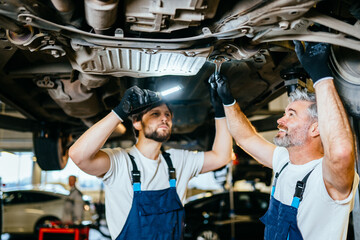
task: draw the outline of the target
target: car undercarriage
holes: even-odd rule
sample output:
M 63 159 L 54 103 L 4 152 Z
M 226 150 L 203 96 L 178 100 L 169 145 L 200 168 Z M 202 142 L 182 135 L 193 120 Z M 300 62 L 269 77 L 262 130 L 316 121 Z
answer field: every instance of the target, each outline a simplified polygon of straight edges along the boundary
M 63 169 L 67 161 L 67 147 L 88 128 L 103 117 L 118 104 L 126 89 L 134 85 L 152 90 L 159 91 L 178 85 L 182 85 L 182 91 L 167 97 L 174 114 L 172 136 L 167 146 L 203 150 L 210 149 L 214 133 L 214 114 L 209 99 L 207 80 L 217 67 L 229 80 L 232 93 L 247 116 L 266 115 L 267 119 L 253 122 L 259 131 L 263 131 L 276 128 L 274 113 L 268 112 L 267 103 L 296 86 L 312 88 L 312 83 L 297 60 L 292 40 L 324 42 L 332 44 L 330 63 L 339 92 L 350 115 L 360 118 L 360 100 L 357 96 L 360 82 L 360 4 L 356 1 L 332 0 L 328 1 L 290 0 L 207 0 L 180 1 L 166 0 L 88 0 L 82 1 L 60 0 L 37 1 L 31 0 L 1 0 L 0 5 L 0 100 L 24 114 L 25 119 L 0 115 L 0 127 L 20 131 L 29 131 L 34 133 L 34 150 L 39 164 L 43 170 Z M 112 145 L 120 145 L 129 140 L 134 141 L 131 122 L 127 121 L 109 138 Z

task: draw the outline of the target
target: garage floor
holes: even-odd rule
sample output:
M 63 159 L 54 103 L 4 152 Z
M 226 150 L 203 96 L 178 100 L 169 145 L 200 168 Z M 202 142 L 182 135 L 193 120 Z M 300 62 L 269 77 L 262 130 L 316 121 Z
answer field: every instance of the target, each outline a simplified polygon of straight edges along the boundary
M 9 236 L 9 234 L 2 234 L 1 236 L 1 240 L 38 240 L 34 237 L 30 236 Z M 109 238 L 106 238 L 102 236 L 99 232 L 93 229 L 90 229 L 89 236 L 89 240 L 109 240 Z

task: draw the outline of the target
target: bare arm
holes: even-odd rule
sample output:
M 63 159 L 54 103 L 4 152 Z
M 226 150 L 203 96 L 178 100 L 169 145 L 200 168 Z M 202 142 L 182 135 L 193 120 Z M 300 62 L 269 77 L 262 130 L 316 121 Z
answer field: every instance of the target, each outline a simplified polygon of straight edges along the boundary
M 224 105 L 225 113 L 228 126 L 230 133 L 233 137 L 238 145 L 244 150 L 251 155 L 260 163 L 268 167 L 272 168 L 272 159 L 274 150 L 276 146 L 267 141 L 258 134 L 247 118 L 241 110 L 238 104 L 236 104 L 235 100 L 232 95 L 229 87 L 227 78 L 225 76 L 218 74 L 210 77 L 209 82 L 212 88 L 215 89 Z
M 216 133 L 213 145 L 212 150 L 204 153 L 204 164 L 201 173 L 208 172 L 219 168 L 224 166 L 231 161 L 232 145 L 232 139 L 226 125 L 226 118 L 221 119 L 216 119 L 215 121 L 216 129 Z
M 121 122 L 114 112 L 110 112 L 109 114 L 90 128 L 73 144 L 69 150 L 69 156 L 79 168 L 90 175 L 94 175 L 100 177 L 104 175 L 110 168 L 110 160 L 107 154 L 100 150 L 103 146 L 108 138 L 115 129 Z
M 333 199 L 338 200 L 345 199 L 350 194 L 355 172 L 354 167 L 355 155 L 353 134 L 345 111 L 342 103 L 335 88 L 333 80 L 320 81 L 315 87 L 318 111 L 318 118 L 320 135 L 324 149 L 323 174 L 325 184 L 329 194 Z
M 252 156 L 260 163 L 272 169 L 272 161 L 274 150 L 276 147 L 275 145 L 269 142 L 256 132 L 255 128 L 252 126 L 250 122 L 241 110 L 238 104 L 235 104 L 231 106 L 225 107 L 225 112 L 229 130 L 231 134 L 234 138 L 238 146 L 239 146 L 248 153 Z
M 324 183 L 329 194 L 333 199 L 338 200 L 345 199 L 350 193 L 355 173 L 354 166 L 355 154 L 353 134 L 345 111 L 334 85 L 332 77 L 332 73 L 327 63 L 330 51 L 330 45 L 322 43 L 314 43 L 305 42 L 305 48 L 299 41 L 294 41 L 295 46 L 295 50 L 301 63 L 310 76 L 313 81 L 316 94 L 318 114 L 318 123 L 320 136 L 324 149 L 323 172 Z

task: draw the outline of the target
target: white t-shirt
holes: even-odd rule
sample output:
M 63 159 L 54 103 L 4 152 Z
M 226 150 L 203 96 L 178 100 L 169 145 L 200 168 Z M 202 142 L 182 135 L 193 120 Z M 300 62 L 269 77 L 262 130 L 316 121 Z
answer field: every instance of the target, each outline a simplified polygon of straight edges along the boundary
M 133 168 L 131 161 L 125 149 L 118 148 L 106 149 L 101 150 L 109 155 L 111 162 L 110 168 L 103 178 L 105 189 L 106 219 L 112 239 L 115 239 L 120 233 L 126 221 L 132 205 L 133 195 L 133 187 L 131 181 L 131 172 Z M 166 151 L 170 154 L 173 166 L 176 170 L 176 189 L 180 200 L 184 203 L 186 196 L 186 192 L 188 181 L 193 177 L 198 175 L 203 167 L 204 159 L 204 152 L 195 152 L 183 150 L 170 149 Z M 129 149 L 129 153 L 134 156 L 137 167 L 141 174 L 141 190 L 159 190 L 169 188 L 169 179 L 168 166 L 162 154 L 159 160 L 154 160 L 144 157 L 137 148 L 134 146 Z
M 274 197 L 284 204 L 291 205 L 295 190 L 296 182 L 303 179 L 307 173 L 314 169 L 307 180 L 304 194 L 299 206 L 297 218 L 298 226 L 302 235 L 305 240 L 333 240 L 345 239 L 348 227 L 349 214 L 352 210 L 354 206 L 354 199 L 359 181 L 359 175 L 355 174 L 352 191 L 346 199 L 340 201 L 331 199 L 327 191 L 323 180 L 322 167 L 322 158 L 302 165 L 294 165 L 290 163 L 281 173 L 277 181 Z M 274 152 L 273 159 L 273 168 L 274 172 L 279 172 L 286 162 L 289 162 L 289 154 L 286 148 L 281 147 L 277 147 Z

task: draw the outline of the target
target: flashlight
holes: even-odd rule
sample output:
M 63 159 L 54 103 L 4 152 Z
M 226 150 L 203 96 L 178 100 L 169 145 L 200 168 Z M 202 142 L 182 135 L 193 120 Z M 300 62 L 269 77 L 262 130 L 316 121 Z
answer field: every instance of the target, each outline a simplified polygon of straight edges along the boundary
M 182 86 L 178 85 L 177 86 L 170 88 L 160 92 L 160 94 L 163 98 L 164 97 L 168 95 L 176 92 L 182 89 Z

